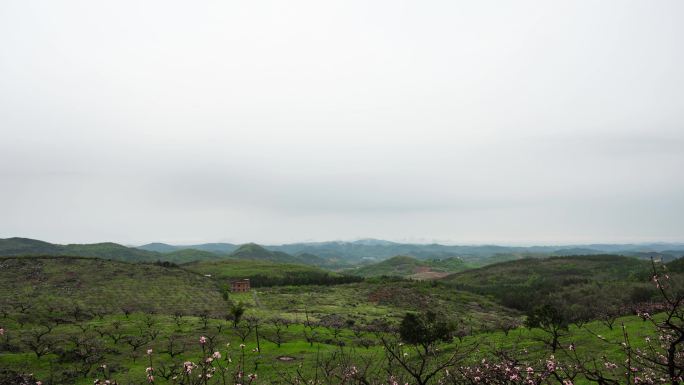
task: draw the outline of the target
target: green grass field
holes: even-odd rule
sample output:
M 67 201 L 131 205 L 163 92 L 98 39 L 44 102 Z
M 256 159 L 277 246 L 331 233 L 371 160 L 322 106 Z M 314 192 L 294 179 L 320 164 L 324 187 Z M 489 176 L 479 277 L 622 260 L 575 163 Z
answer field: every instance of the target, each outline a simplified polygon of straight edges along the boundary
M 172 316 L 152 315 L 153 327 L 147 328 L 146 323 L 149 318 L 138 312 L 127 317 L 121 315 L 107 316 L 102 319 L 97 318 L 80 323 L 86 331 L 73 325 L 65 325 L 55 328 L 50 341 L 62 340 L 64 345 L 69 345 L 69 341 L 89 335 L 106 349 L 97 363 L 107 365 L 111 377 L 116 378 L 122 383 L 144 383 L 145 367 L 150 366 L 145 350 L 153 349 L 153 366 L 157 368 L 178 365 L 187 360 L 196 362 L 201 355 L 200 336 L 211 337 L 212 351 L 220 351 L 224 358 L 229 357 L 236 363 L 243 351 L 239 345 L 245 343 L 245 372 L 258 373 L 261 383 L 280 383 L 279 378 L 282 374 L 296 369 L 303 365 L 303 370 L 312 370 L 317 355 L 324 356 L 341 351 L 351 352 L 355 357 L 381 360 L 382 350 L 373 333 L 354 334 L 350 329 L 343 329 L 337 336 L 332 329 L 321 327 L 310 330 L 301 324 L 293 324 L 284 329 L 281 347 L 267 340 L 275 331 L 267 320 L 263 320 L 260 329 L 260 352 L 256 352 L 257 342 L 253 331 L 244 341 L 225 320 L 210 319 L 206 328 L 198 317 L 184 317 L 178 325 Z M 446 351 L 460 345 L 478 347 L 473 357 L 487 357 L 494 351 L 503 349 L 518 352 L 527 351 L 531 360 L 547 358 L 551 353 L 537 339 L 544 337 L 540 331 L 517 328 L 506 335 L 502 332 L 481 332 L 449 344 L 442 344 L 440 348 Z M 585 325 L 581 330 L 573 326 L 562 340 L 563 347 L 573 342 L 582 356 L 588 357 L 605 355 L 608 359 L 617 360 L 621 357 L 618 345 L 623 333 L 619 326 L 610 331 L 605 325 L 596 322 Z M 63 378 L 65 369 L 61 369 L 56 373 L 53 367 L 60 367 L 56 354 L 48 354 L 38 358 L 33 352 L 23 350 L 18 352 L 3 352 L 0 356 L 0 365 L 5 368 L 21 371 L 28 370 L 41 379 Z M 142 331 L 155 330 L 159 333 L 154 341 L 149 341 L 136 349 L 124 343 L 113 343 L 109 336 L 100 337 L 98 331 L 111 330 L 116 322 L 121 323 L 121 333 L 125 336 L 138 336 Z M 649 324 L 636 317 L 624 317 L 617 322 L 624 323 L 635 346 L 643 346 L 644 337 L 653 335 Z M 35 326 L 29 325 L 21 327 L 5 318 L 5 326 L 9 340 L 21 339 L 21 335 L 30 334 Z M 75 384 L 91 384 L 94 378 L 100 377 L 96 364 L 85 377 L 78 372 Z M 173 358 L 168 352 L 168 336 L 176 336 L 176 349 L 185 351 Z M 264 314 L 258 311 L 249 310 L 246 315 Z M 158 384 L 171 383 L 158 376 Z M 279 357 L 290 357 L 292 361 L 281 361 Z M 612 344 L 598 338 L 593 334 L 599 334 Z M 313 334 L 314 342 L 306 342 Z M 557 355 L 562 356 L 566 352 L 560 351 Z M 363 345 L 359 339 L 367 340 Z
M 222 357 L 219 363 L 234 370 L 239 364 L 246 373 L 258 373 L 259 383 L 284 384 L 297 373 L 314 376 L 328 357 L 353 357 L 355 362 L 381 365 L 385 360 L 385 352 L 380 339 L 409 312 L 437 311 L 456 324 L 457 339 L 437 345 L 441 354 L 447 355 L 460 347 L 473 349 L 461 364 L 473 363 L 500 351 L 512 352 L 532 362 L 547 359 L 552 353 L 541 340 L 546 336 L 541 330 L 522 328 L 523 313 L 501 306 L 495 295 L 487 296 L 459 289 L 451 282 L 422 281 L 395 279 L 372 279 L 348 284 L 258 287 L 247 293 L 230 293 L 226 298 L 220 286 L 227 280 L 252 274 L 289 276 L 319 268 L 252 261 L 203 262 L 184 268 L 80 258 L 23 257 L 0 259 L 0 328 L 0 369 L 23 373 L 32 373 L 45 384 L 92 384 L 95 378 L 115 378 L 121 384 L 145 384 L 145 367 L 155 367 L 155 384 L 173 384 L 171 368 L 179 369 L 184 361 L 196 362 L 213 351 L 219 351 Z M 617 320 L 613 329 L 598 321 L 588 322 L 580 328 L 572 324 L 560 339 L 562 348 L 555 355 L 560 358 L 570 354 L 566 347 L 573 343 L 582 358 L 605 357 L 609 360 L 621 360 L 622 322 L 634 347 L 643 347 L 646 337 L 656 338 L 652 325 L 635 316 L 626 316 Z M 244 303 L 245 312 L 237 328 L 227 316 L 233 304 Z M 572 260 L 569 276 L 587 275 L 581 260 Z M 600 272 L 614 276 L 633 268 L 624 265 L 615 272 Z M 514 325 L 507 334 L 500 329 L 503 323 Z M 497 281 L 519 280 L 519 276 L 499 277 Z M 198 343 L 202 335 L 208 339 L 205 345 Z M 491 269 L 476 274 L 491 274 Z M 591 260 L 587 264 L 605 263 Z M 574 383 L 583 384 L 579 377 Z

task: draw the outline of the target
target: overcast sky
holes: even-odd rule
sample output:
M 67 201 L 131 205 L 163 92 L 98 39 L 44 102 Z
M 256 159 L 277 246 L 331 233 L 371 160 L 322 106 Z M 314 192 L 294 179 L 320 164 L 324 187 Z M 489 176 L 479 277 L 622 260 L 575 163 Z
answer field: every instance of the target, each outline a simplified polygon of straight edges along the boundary
M 340 1 L 53 1 L 0 1 L 0 237 L 23 236 L 63 243 L 109 241 L 133 244 L 157 241 L 180 243 L 216 241 L 273 243 L 370 237 L 401 241 L 458 243 L 547 244 L 594 242 L 684 241 L 684 1 L 397 1 L 344 0 Z

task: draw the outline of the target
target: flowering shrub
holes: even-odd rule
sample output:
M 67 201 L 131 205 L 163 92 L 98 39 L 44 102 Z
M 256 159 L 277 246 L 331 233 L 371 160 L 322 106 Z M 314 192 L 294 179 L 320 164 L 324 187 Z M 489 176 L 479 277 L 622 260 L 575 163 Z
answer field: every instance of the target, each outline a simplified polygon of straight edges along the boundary
M 196 361 L 187 361 L 183 362 L 181 367 L 173 369 L 165 369 L 165 373 L 171 373 L 171 375 L 165 376 L 171 383 L 181 385 L 206 385 L 212 383 L 244 385 L 253 384 L 257 378 L 257 374 L 253 373 L 245 374 L 245 345 L 240 345 L 240 352 L 238 361 L 234 363 L 229 354 L 223 355 L 219 350 L 213 351 L 207 348 L 207 337 L 201 336 L 198 340 L 201 350 L 201 354 Z M 147 352 L 149 359 L 149 365 L 146 369 L 147 382 L 151 384 L 155 382 L 154 376 L 155 370 L 153 363 L 153 352 L 150 348 Z

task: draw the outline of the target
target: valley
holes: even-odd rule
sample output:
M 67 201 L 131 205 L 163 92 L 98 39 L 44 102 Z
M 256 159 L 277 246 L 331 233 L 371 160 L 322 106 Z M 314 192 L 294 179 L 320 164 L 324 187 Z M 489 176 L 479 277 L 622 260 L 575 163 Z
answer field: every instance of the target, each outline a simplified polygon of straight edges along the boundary
M 628 333 L 635 349 L 658 335 L 657 329 L 638 314 L 651 311 L 658 320 L 666 309 L 652 280 L 652 263 L 634 256 L 602 255 L 528 257 L 498 263 L 468 262 L 465 257 L 425 258 L 398 255 L 375 263 L 361 262 L 355 265 L 341 257 L 335 259 L 270 250 L 254 244 L 241 245 L 226 255 L 198 249 L 173 249 L 124 252 L 130 248 L 98 245 L 52 249 L 42 243 L 25 255 L 12 255 L 26 249 L 26 240 L 21 247 L 5 245 L 0 260 L 0 304 L 2 308 L 0 362 L 6 376 L 29 374 L 47 384 L 90 384 L 96 378 L 115 379 L 120 384 L 148 383 L 145 368 L 152 367 L 156 384 L 196 384 L 183 376 L 183 362 L 191 362 L 203 371 L 210 370 L 217 383 L 237 383 L 237 374 L 258 374 L 259 383 L 286 384 L 315 378 L 329 364 L 326 383 L 337 383 L 343 367 L 364 368 L 350 383 L 381 380 L 382 365 L 394 365 L 393 376 L 411 384 L 418 380 L 407 367 L 418 364 L 437 367 L 452 354 L 464 349 L 470 353 L 458 357 L 459 364 L 476 368 L 483 359 L 496 360 L 512 353 L 532 367 L 554 356 L 580 363 L 601 355 L 609 362 L 621 360 L 623 333 Z M 449 337 L 426 345 L 443 353 L 422 358 L 413 351 L 406 362 L 386 358 L 388 353 L 401 348 L 401 327 L 411 314 L 421 316 L 435 314 L 445 322 Z M 546 323 L 531 323 L 543 303 L 559 312 L 558 353 Z M 681 258 L 660 266 L 668 269 L 668 291 L 683 292 Z M 245 293 L 231 291 L 230 281 L 248 278 L 252 287 Z M 223 358 L 201 364 L 202 356 L 214 351 Z M 591 383 L 588 373 L 577 373 L 573 383 Z M 564 350 L 568 345 L 577 346 L 577 352 Z M 90 257 L 85 250 L 98 250 Z M 60 255 L 72 252 L 77 256 Z

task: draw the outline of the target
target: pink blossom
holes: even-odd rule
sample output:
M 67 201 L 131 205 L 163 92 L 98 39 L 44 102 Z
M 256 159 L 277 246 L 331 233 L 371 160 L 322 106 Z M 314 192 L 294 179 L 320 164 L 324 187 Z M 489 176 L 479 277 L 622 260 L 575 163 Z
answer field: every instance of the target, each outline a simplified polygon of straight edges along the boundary
M 195 364 L 189 361 L 186 361 L 184 364 L 184 369 L 187 374 L 191 374 L 192 373 L 192 369 L 194 369 L 195 365 Z
M 205 336 L 201 336 L 199 339 L 200 344 L 204 345 L 204 343 L 205 345 L 207 340 Z

